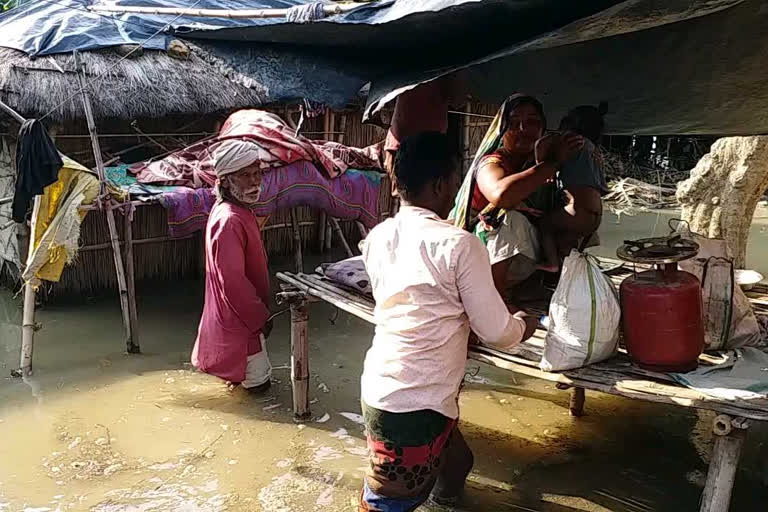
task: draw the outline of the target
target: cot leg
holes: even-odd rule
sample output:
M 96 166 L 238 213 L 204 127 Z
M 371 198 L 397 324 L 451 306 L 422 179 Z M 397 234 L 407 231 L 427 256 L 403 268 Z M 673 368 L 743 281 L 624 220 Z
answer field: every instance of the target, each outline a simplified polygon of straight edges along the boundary
M 747 420 L 740 418 L 732 418 L 727 415 L 720 415 L 714 419 L 713 430 L 716 437 L 706 483 L 702 496 L 700 512 L 728 512 L 730 505 L 731 497 L 742 446 L 748 425 Z
M 576 387 L 572 388 L 570 400 L 569 409 L 571 416 L 576 417 L 580 417 L 584 414 L 585 396 L 585 392 L 584 388 Z
M 293 398 L 294 416 L 297 421 L 304 421 L 311 417 L 308 391 L 309 387 L 308 323 L 308 313 L 304 302 L 292 303 L 290 307 L 291 313 L 291 377 Z

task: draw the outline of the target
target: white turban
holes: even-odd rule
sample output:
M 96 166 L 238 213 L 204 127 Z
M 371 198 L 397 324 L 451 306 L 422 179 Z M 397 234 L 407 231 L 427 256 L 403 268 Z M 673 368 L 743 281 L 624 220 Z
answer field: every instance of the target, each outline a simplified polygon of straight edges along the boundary
M 214 168 L 216 175 L 220 178 L 226 175 L 231 174 L 251 165 L 260 160 L 262 148 L 255 142 L 247 140 L 237 139 L 223 141 L 213 152 Z

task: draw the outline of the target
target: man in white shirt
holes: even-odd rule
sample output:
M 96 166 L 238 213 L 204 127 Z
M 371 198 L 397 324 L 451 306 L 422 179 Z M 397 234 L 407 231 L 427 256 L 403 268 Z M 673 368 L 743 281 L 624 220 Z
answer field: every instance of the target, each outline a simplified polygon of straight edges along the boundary
M 444 221 L 451 209 L 461 180 L 456 160 L 452 155 L 447 137 L 437 132 L 426 132 L 404 139 L 397 154 L 394 172 L 402 205 L 398 214 L 373 229 L 363 245 L 363 256 L 376 302 L 375 314 L 376 330 L 372 345 L 366 357 L 362 379 L 362 398 L 371 462 L 360 500 L 359 511 L 405 512 L 414 510 L 430 496 L 438 503 L 447 504 L 457 501 L 473 463 L 472 454 L 457 427 L 459 390 L 464 376 L 470 330 L 483 343 L 501 350 L 510 349 L 532 335 L 537 323 L 522 313 L 506 306 L 494 287 L 488 252 L 477 237 Z

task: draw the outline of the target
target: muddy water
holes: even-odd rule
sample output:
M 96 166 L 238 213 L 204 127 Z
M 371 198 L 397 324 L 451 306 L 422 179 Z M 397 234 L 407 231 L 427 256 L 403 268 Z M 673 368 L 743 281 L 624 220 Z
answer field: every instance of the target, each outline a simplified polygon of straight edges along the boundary
M 115 296 L 76 305 L 48 306 L 37 315 L 45 327 L 37 334 L 34 377 L 24 381 L 5 378 L 18 361 L 20 309 L 7 293 L 0 298 L 0 511 L 88 511 L 99 512 L 162 511 L 218 512 L 223 511 L 352 511 L 363 471 L 365 447 L 359 422 L 359 373 L 372 332 L 370 325 L 318 303 L 310 307 L 310 326 L 313 422 L 298 426 L 292 421 L 289 376 L 288 318 L 278 320 L 268 346 L 274 367 L 274 387 L 263 397 L 228 391 L 219 380 L 193 371 L 187 363 L 202 302 L 200 282 L 185 282 L 166 287 L 139 288 L 142 356 L 124 355 L 119 307 Z M 461 399 L 463 428 L 477 460 L 463 511 L 617 511 L 628 512 L 696 510 L 710 447 L 710 415 L 589 393 L 586 417 L 574 421 L 567 413 L 568 395 L 541 381 L 517 376 L 470 362 L 471 379 Z M 761 482 L 760 464 L 768 452 L 755 440 L 749 446 L 748 470 L 739 474 L 733 511 L 764 511 L 768 493 Z

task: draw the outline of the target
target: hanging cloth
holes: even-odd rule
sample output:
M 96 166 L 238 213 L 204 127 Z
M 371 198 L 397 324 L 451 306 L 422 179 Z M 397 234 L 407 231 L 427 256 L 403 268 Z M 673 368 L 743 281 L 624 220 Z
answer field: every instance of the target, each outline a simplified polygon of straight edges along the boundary
M 17 173 L 15 191 L 12 206 L 12 219 L 17 222 L 24 222 L 30 201 L 34 196 L 43 194 L 45 187 L 57 181 L 59 171 L 64 164 L 55 145 L 42 123 L 35 119 L 31 119 L 24 122 L 19 132 L 16 159 L 16 169 Z

